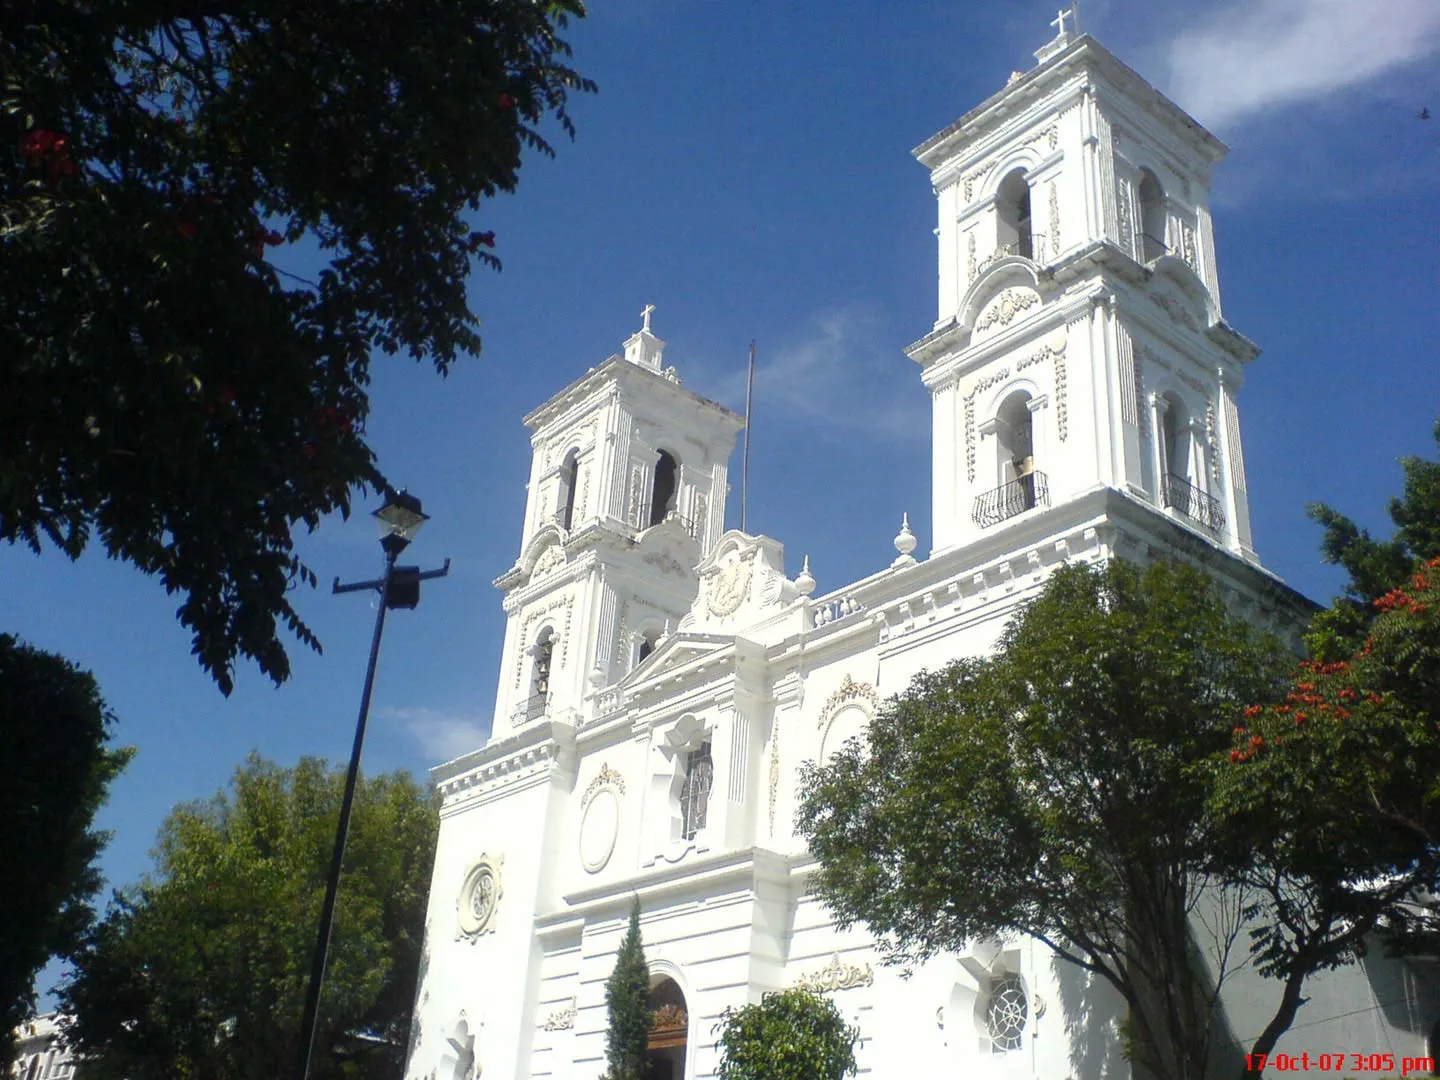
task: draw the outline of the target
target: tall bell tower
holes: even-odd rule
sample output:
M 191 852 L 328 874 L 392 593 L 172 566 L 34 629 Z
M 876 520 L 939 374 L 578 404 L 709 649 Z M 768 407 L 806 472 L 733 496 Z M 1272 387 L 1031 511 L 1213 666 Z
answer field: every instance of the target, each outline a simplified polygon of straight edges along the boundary
M 1012 74 L 1005 88 L 917 148 L 913 155 L 929 170 L 938 208 L 938 317 L 930 333 L 907 349 L 933 398 L 933 520 L 935 553 L 987 539 L 1017 519 L 1106 487 L 1121 491 L 1239 557 L 1255 562 L 1236 400 L 1245 367 L 1259 350 L 1223 321 L 1209 202 L 1211 171 L 1227 151 L 1217 139 L 1076 26 L 1071 10 L 1056 19 L 1057 37 L 1036 52 L 1037 66 Z
M 731 411 L 684 388 L 674 367 L 663 365 L 665 343 L 651 331 L 653 306 L 644 308 L 642 327 L 625 341 L 621 351 L 570 384 L 523 420 L 531 430 L 532 462 L 519 558 L 494 584 L 503 591 L 507 625 L 491 740 L 547 717 L 576 723 L 584 697 L 628 672 L 689 609 L 698 590 L 696 568 L 723 533 L 727 483 L 727 463 L 744 420 Z

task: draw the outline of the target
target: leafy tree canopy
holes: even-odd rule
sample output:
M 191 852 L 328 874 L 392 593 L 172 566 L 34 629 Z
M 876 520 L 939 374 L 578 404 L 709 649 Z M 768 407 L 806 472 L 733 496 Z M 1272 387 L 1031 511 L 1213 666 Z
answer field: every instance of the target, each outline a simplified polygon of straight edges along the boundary
M 1307 643 L 1314 658 L 1329 662 L 1346 661 L 1361 645 L 1376 614 L 1374 602 L 1391 590 L 1404 585 L 1421 563 L 1440 556 L 1440 462 L 1407 456 L 1401 460 L 1404 477 L 1402 495 L 1391 499 L 1388 510 L 1396 531 L 1389 541 L 1378 540 L 1340 512 L 1322 503 L 1310 504 L 1309 515 L 1323 527 L 1322 552 L 1326 561 L 1344 568 L 1349 576 L 1344 594 L 1313 622 Z M 1440 420 L 1432 431 L 1440 444 Z
M 847 1024 L 832 1001 L 807 990 L 794 988 L 765 995 L 761 1003 L 725 1010 L 717 1027 L 718 1045 L 723 1056 L 716 1075 L 722 1080 L 842 1080 L 857 1073 L 854 1049 L 860 1030 Z
M 196 7 L 151 0 L 98 4 L 77 0 L 20 0 L 0 6 L 0 382 L 0 537 L 39 549 L 46 537 L 73 558 L 97 535 L 110 555 L 130 562 L 184 598 L 178 612 L 201 664 L 228 694 L 237 657 L 250 657 L 277 683 L 290 671 L 277 623 L 314 647 L 287 594 L 294 582 L 314 578 L 293 554 L 292 531 L 348 507 L 355 490 L 383 482 L 364 435 L 371 352 L 406 353 L 445 372 L 458 356 L 480 348 L 464 285 L 474 256 L 498 269 L 492 233 L 473 232 L 465 217 L 487 197 L 515 189 L 523 150 L 552 153 L 539 128 L 549 117 L 571 132 L 566 96 L 594 88 L 564 63 L 570 49 L 556 34 L 585 11 L 581 0 L 311 0 L 219 0 Z M 327 266 L 311 281 L 285 271 L 291 243 L 320 254 Z
M 1209 760 L 1227 749 L 1242 707 L 1274 694 L 1289 665 L 1281 646 L 1230 615 L 1203 572 L 1163 561 L 1142 571 L 1117 560 L 1102 567 L 1063 566 L 1003 634 L 995 657 L 923 674 L 882 709 L 869 729 L 868 746 L 854 740 L 826 764 L 804 770 L 798 822 L 820 864 L 815 890 L 843 923 L 866 922 L 895 961 L 910 962 L 990 936 L 1030 935 L 1113 986 L 1129 1004 L 1131 1055 L 1155 1075 L 1191 1080 L 1205 1076 L 1218 988 L 1204 971 L 1188 925 L 1204 899 L 1219 911 L 1224 894 L 1206 872 L 1231 842 L 1208 824 Z M 1222 973 L 1240 921 L 1228 921 L 1208 959 Z
M 606 986 L 606 999 L 609 1021 L 606 1040 L 607 1080 L 644 1080 L 647 1075 L 647 1049 L 652 1023 L 649 973 L 640 932 L 640 906 L 638 896 L 633 902 L 628 929 L 618 952 L 615 966 Z
M 152 874 L 116 898 L 74 958 L 75 972 L 61 990 L 62 1009 L 73 1016 L 71 1035 L 99 1075 L 143 1080 L 202 1075 L 234 1080 L 269 1080 L 290 1073 L 297 1056 L 302 1008 L 343 786 L 343 772 L 310 758 L 287 770 L 252 755 L 234 776 L 229 793 L 175 808 L 161 828 Z M 438 824 L 436 801 L 403 772 L 363 779 L 356 794 L 323 994 L 312 1076 L 392 1078 L 401 1074 L 422 951 L 426 898 Z
M 109 835 L 90 828 L 95 814 L 104 800 L 109 782 L 124 768 L 134 750 L 107 748 L 107 738 L 115 718 L 105 705 L 93 676 L 58 656 L 31 648 L 10 635 L 0 635 L 0 775 L 5 778 L 0 788 L 0 862 L 11 882 L 0 921 L 0 1074 L 7 1074 L 13 1060 L 16 1026 L 34 1009 L 34 976 L 50 956 L 73 948 L 94 917 L 89 902 L 102 883 L 95 862 Z

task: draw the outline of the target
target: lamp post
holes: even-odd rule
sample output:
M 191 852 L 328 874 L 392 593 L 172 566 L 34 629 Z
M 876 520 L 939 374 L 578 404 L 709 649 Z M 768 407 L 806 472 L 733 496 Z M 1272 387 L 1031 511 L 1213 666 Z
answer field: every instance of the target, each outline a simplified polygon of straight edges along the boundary
M 429 517 L 422 512 L 420 500 L 406 492 L 387 489 L 385 502 L 373 515 L 379 525 L 385 558 L 384 574 L 379 579 L 342 585 L 338 577 L 333 581 L 332 594 L 366 590 L 376 590 L 382 599 L 378 607 L 351 754 L 314 953 L 303 1018 L 297 1075 L 298 1080 L 307 1080 L 318 1026 L 318 1009 L 327 962 L 334 910 L 360 763 L 377 661 L 388 608 L 413 608 L 418 604 L 421 581 L 446 576 L 450 565 L 448 557 L 440 570 L 422 571 L 412 566 L 396 567 L 396 560 Z

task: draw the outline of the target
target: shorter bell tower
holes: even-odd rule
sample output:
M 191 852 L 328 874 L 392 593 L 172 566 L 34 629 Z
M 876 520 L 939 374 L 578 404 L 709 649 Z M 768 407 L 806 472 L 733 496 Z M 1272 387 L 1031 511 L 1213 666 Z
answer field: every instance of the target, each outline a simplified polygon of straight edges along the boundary
M 641 328 L 624 342 L 621 355 L 612 355 L 523 419 L 531 430 L 532 462 L 519 558 L 497 581 L 508 618 L 491 739 L 498 739 L 544 717 L 577 722 L 585 698 L 622 677 L 652 650 L 690 608 L 698 588 L 696 568 L 724 531 L 728 461 L 744 419 L 683 387 L 675 368 L 663 365 L 665 344 L 652 330 L 653 305 L 645 307 Z

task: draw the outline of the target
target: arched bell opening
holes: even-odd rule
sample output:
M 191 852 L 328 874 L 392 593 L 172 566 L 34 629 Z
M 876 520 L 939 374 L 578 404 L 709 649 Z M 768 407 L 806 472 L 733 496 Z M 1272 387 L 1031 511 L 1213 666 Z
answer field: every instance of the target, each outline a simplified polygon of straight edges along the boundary
M 1142 257 L 1147 263 L 1168 253 L 1169 249 L 1166 242 L 1166 213 L 1164 192 L 1155 174 L 1147 169 L 1142 169 L 1138 192 L 1142 230 Z
M 998 221 L 997 234 L 997 250 L 1012 252 L 1033 260 L 1035 247 L 1032 229 L 1031 198 L 1030 187 L 1023 170 L 1017 169 L 1008 174 L 1000 183 L 995 196 Z
M 1036 503 L 1036 494 L 1033 419 L 1030 394 L 1020 391 L 1006 398 L 997 411 L 997 428 L 999 459 L 1000 483 L 1008 488 L 1014 485 L 1010 498 L 1017 503 L 1017 511 L 1033 508 Z
M 683 991 L 674 980 L 666 976 L 653 976 L 650 994 L 650 1006 L 652 1021 L 647 1054 L 648 1080 L 683 1080 L 686 1074 L 689 1024 L 688 1011 Z
M 660 450 L 654 470 L 654 474 L 649 525 L 654 526 L 664 521 L 668 515 L 676 510 L 678 491 L 678 464 L 674 456 L 667 451 Z
M 578 477 L 578 450 L 572 449 L 564 460 L 561 470 L 560 487 L 557 514 L 561 527 L 568 532 L 573 526 L 576 504 L 576 493 Z

